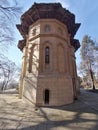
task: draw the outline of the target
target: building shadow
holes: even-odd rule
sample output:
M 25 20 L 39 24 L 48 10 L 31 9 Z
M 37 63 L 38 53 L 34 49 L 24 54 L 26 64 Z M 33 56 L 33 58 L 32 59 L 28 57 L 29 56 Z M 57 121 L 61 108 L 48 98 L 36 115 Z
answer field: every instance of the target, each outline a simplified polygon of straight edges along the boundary
M 72 116 L 73 115 L 68 115 L 66 116 L 65 114 L 65 120 L 64 117 L 63 118 L 61 114 L 61 119 L 56 118 L 57 115 L 52 113 L 52 116 L 51 114 L 47 114 L 43 108 L 39 108 L 41 113 L 41 116 L 44 117 L 45 121 L 40 122 L 36 125 L 33 125 L 32 127 L 32 125 L 28 127 L 21 128 L 18 130 L 67 130 L 65 129 L 72 130 L 97 130 L 98 128 L 98 113 L 97 113 L 93 111 L 86 111 L 85 109 L 83 110 L 71 110 L 73 109 L 69 110 L 68 108 L 64 110 L 60 110 L 63 112 L 68 111 L 68 112 L 72 112 L 76 113 Z M 95 114 L 96 114 L 97 118 L 96 119 L 92 117 L 90 119 L 90 116 L 84 117 L 86 116 L 83 116 L 84 113 L 88 113 L 85 115 L 92 114 L 90 115 Z M 95 124 L 90 126 L 89 124 L 92 124 L 92 122 Z M 36 120 L 35 122 L 31 122 L 34 123 L 36 124 Z
M 97 130 L 98 128 L 98 111 L 95 110 L 91 107 L 84 103 L 79 99 L 75 101 L 75 102 L 71 104 L 58 107 L 40 107 L 36 109 L 32 106 L 34 105 L 22 104 L 20 100 L 20 102 L 14 102 L 10 104 L 7 104 L 5 99 L 2 98 L 1 100 L 3 100 L 3 104 L 2 104 L 4 108 L 0 108 L 0 113 L 2 110 L 2 113 L 6 116 L 0 116 L 0 121 L 2 121 L 6 125 L 10 126 L 12 124 L 17 123 L 14 125 L 18 124 L 15 129 L 13 127 L 12 129 L 8 127 L 2 129 L 4 130 L 14 130 L 16 129 L 19 130 Z M 13 118 L 11 116 L 13 115 Z M 14 118 L 15 117 L 16 115 L 16 118 Z

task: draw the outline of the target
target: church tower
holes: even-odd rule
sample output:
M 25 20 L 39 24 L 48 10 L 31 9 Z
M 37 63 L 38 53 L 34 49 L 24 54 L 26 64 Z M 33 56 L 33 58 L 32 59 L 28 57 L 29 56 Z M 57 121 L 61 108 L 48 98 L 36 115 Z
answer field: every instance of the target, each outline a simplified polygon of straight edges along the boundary
M 69 11 L 62 7 L 60 3 L 48 3 L 50 4 L 43 3 L 37 4 L 39 3 L 34 3 L 34 5 L 26 12 L 21 16 L 21 24 L 16 26 L 23 37 L 23 40 L 20 40 L 18 44 L 18 48 L 23 52 L 22 67 L 19 89 L 19 95 L 21 99 L 23 95 L 25 97 L 37 106 L 58 106 L 68 104 L 73 102 L 76 97 L 77 99 L 77 94 L 79 90 L 76 67 L 75 56 L 75 52 L 80 46 L 78 39 L 74 39 L 74 35 L 75 35 L 80 25 L 79 23 L 75 23 L 75 15 L 69 12 Z

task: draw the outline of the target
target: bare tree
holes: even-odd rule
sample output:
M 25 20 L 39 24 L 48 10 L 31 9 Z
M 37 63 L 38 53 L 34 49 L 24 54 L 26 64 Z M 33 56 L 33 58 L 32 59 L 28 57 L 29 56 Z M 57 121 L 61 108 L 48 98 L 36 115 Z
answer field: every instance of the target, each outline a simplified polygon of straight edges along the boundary
M 13 0 L 13 2 L 12 4 L 10 0 L 0 0 L 0 49 L 2 49 L 5 45 L 5 47 L 14 43 L 14 37 L 13 33 L 14 34 L 13 30 L 14 30 L 13 28 L 15 24 L 15 21 L 21 12 L 21 8 L 19 7 L 18 6 L 17 1 L 15 0 Z
M 18 17 L 21 13 L 21 8 L 18 6 L 17 1 L 18 0 L 0 0 L 0 51 L 1 49 L 0 56 L 0 79 L 3 83 L 2 84 L 2 91 L 4 88 L 5 90 L 7 86 L 14 78 L 15 80 L 15 76 L 17 72 L 17 68 L 14 62 L 10 61 L 8 58 L 4 56 L 3 52 L 5 49 L 8 50 L 8 46 L 14 44 L 15 37 L 14 36 L 14 28 L 16 24 L 15 24 Z
M 15 81 L 16 76 L 18 76 L 19 72 L 17 67 L 14 62 L 13 62 L 3 55 L 0 57 L 0 62 L 3 64 L 0 64 L 0 78 L 2 82 L 1 90 L 2 89 L 3 90 L 7 88 L 8 84 L 12 82 L 14 79 Z

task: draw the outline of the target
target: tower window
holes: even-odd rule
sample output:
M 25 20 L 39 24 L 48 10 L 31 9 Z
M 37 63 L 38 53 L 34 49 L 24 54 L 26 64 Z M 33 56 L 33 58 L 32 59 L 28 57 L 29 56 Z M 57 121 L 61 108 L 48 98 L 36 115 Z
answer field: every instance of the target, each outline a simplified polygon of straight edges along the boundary
M 49 104 L 49 91 L 50 90 L 46 89 L 44 95 L 44 100 L 45 104 Z
M 36 34 L 36 28 L 32 30 L 32 35 L 35 36 Z
M 45 32 L 50 32 L 51 28 L 50 29 L 50 25 L 45 25 Z
M 63 35 L 63 32 L 61 28 L 59 26 L 58 31 L 60 35 Z
M 46 47 L 45 50 L 45 63 L 48 64 L 49 64 L 50 60 L 50 51 L 49 47 Z
M 33 48 L 31 48 L 29 58 L 29 67 L 28 70 L 30 74 L 32 72 L 32 68 L 33 56 Z

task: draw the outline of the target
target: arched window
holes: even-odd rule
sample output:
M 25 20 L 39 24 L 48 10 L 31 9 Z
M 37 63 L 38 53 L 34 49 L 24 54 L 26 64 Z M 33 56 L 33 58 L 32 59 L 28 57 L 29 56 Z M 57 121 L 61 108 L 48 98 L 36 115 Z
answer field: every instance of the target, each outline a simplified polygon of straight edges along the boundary
M 48 25 L 45 25 L 45 32 L 50 32 L 51 28 L 50 29 L 50 25 L 46 24 Z
M 48 64 L 49 64 L 50 60 L 50 49 L 51 48 L 47 47 L 45 49 L 45 63 Z
M 44 100 L 45 104 L 49 104 L 49 90 L 47 88 L 44 93 Z

